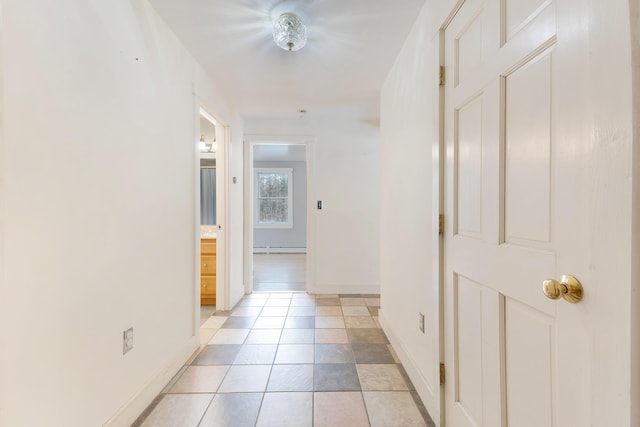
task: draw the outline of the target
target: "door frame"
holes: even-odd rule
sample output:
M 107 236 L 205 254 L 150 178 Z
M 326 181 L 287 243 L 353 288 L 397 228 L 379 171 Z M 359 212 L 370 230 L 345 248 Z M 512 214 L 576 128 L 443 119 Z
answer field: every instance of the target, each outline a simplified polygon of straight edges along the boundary
M 199 330 L 200 320 L 200 224 L 201 219 L 200 210 L 200 162 L 201 154 L 199 150 L 200 117 L 203 117 L 215 125 L 216 129 L 216 218 L 218 229 L 216 235 L 216 310 L 228 310 L 230 305 L 229 298 L 229 275 L 230 267 L 228 226 L 229 212 L 229 160 L 230 128 L 214 114 L 210 113 L 202 101 L 198 100 L 196 104 L 194 150 L 195 148 L 195 190 L 194 194 L 195 202 L 195 213 L 194 234 L 195 254 L 194 261 L 195 271 L 194 284 L 195 288 L 194 297 L 194 334 Z
M 315 217 L 312 213 L 314 196 L 313 176 L 314 166 L 314 147 L 313 138 L 307 135 L 295 136 L 253 135 L 246 135 L 244 141 L 244 246 L 244 260 L 243 264 L 244 272 L 244 286 L 245 294 L 253 293 L 253 227 L 254 209 L 253 196 L 254 192 L 253 167 L 253 148 L 258 145 L 301 145 L 306 147 L 306 166 L 307 204 L 306 251 L 306 291 L 313 294 L 315 290 L 314 236 L 315 224 Z
M 446 376 L 445 367 L 445 321 L 445 272 L 446 267 L 444 254 L 446 230 L 448 218 L 445 218 L 445 200 L 446 182 L 445 171 L 446 153 L 445 126 L 446 122 L 445 97 L 445 84 L 439 84 L 438 91 L 438 138 L 433 144 L 434 159 L 432 163 L 433 171 L 433 179 L 437 184 L 437 189 L 432 198 L 434 217 L 433 234 L 438 237 L 432 240 L 434 252 L 437 256 L 437 266 L 434 270 L 433 279 L 437 284 L 438 294 L 438 338 L 437 336 L 439 359 L 440 368 L 441 384 L 437 393 L 438 420 L 434 420 L 436 424 L 442 426 L 446 426 L 446 401 L 445 384 L 442 380 L 442 375 Z M 440 26 L 437 39 L 439 72 L 445 68 L 446 30 L 464 4 L 467 0 L 457 0 Z

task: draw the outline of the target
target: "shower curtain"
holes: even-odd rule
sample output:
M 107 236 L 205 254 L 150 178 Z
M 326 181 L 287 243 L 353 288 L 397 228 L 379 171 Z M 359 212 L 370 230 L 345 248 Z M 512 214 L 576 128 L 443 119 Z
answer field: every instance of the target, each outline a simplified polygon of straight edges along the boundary
M 201 187 L 200 192 L 201 214 L 201 225 L 216 225 L 216 168 L 202 168 L 200 171 L 200 183 Z

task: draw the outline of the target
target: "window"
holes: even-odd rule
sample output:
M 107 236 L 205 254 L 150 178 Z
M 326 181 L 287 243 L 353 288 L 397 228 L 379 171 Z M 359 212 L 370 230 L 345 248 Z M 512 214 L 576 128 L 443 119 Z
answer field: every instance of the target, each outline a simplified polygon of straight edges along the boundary
M 254 169 L 255 175 L 255 218 L 254 225 L 258 228 L 293 228 L 292 200 L 292 169 L 288 168 L 263 169 L 257 168 Z

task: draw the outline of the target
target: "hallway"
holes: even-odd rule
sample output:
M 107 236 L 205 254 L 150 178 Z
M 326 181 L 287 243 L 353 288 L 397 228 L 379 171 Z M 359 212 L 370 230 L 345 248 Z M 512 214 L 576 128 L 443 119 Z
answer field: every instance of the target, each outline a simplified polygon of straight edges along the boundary
M 218 312 L 201 326 L 201 347 L 133 425 L 146 427 L 247 426 L 301 427 L 416 426 L 434 426 L 431 420 L 377 321 L 379 295 L 309 295 L 305 293 L 255 293 L 248 296 L 231 312 Z

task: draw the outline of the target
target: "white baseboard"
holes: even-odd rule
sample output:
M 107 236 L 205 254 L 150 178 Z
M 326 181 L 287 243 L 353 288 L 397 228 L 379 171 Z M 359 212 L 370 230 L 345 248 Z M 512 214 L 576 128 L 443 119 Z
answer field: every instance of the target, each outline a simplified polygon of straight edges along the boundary
M 384 332 L 396 353 L 413 384 L 417 392 L 432 418 L 436 426 L 440 427 L 440 411 L 432 400 L 432 396 L 434 395 L 434 391 L 427 380 L 422 373 L 413 357 L 409 355 L 395 331 L 390 326 L 381 308 L 378 313 L 378 320 Z M 441 391 L 436 389 L 435 394 Z
M 156 397 L 183 366 L 185 362 L 191 357 L 198 347 L 199 341 L 198 335 L 197 337 L 190 337 L 184 344 L 180 346 L 180 350 L 162 367 L 152 374 L 148 381 L 141 388 L 137 393 L 133 396 L 108 420 L 103 425 L 103 427 L 129 427 Z
M 260 254 L 291 253 L 307 253 L 307 247 L 300 248 L 302 247 L 253 247 L 253 254 Z

